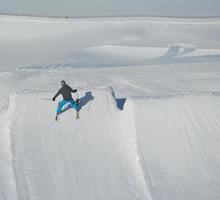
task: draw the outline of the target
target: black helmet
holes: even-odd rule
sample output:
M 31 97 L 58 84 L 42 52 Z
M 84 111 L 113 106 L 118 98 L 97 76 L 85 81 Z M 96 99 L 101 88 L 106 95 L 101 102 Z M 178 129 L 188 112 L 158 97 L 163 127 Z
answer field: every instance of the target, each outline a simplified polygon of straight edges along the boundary
M 62 86 L 66 84 L 67 83 L 63 80 L 62 79 L 61 84 Z

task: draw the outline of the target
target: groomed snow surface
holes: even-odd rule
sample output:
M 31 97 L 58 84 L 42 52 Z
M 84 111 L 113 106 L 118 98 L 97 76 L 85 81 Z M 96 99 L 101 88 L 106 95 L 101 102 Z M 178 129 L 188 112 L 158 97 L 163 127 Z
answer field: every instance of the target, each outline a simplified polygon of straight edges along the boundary
M 199 20 L 139 18 L 135 19 L 89 19 L 67 20 L 0 16 L 0 49 L 2 57 L 0 61 L 0 148 L 0 200 L 152 200 L 220 200 L 220 37 L 220 20 Z M 81 99 L 80 119 L 75 119 L 76 112 L 67 106 L 57 122 L 54 120 L 57 104 L 61 97 L 54 102 L 49 100 L 58 90 L 63 79 L 74 88 L 77 88 Z

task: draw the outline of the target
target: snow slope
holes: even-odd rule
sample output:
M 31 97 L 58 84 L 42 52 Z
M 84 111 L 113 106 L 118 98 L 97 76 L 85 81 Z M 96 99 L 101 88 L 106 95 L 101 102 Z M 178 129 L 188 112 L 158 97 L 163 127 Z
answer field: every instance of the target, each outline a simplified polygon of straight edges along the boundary
M 37 63 L 41 63 L 46 61 L 51 62 L 56 58 L 64 57 L 75 53 L 79 54 L 88 48 L 92 47 L 107 46 L 144 47 L 167 47 L 175 43 L 192 44 L 197 48 L 208 49 L 220 49 L 220 19 L 197 19 L 199 20 L 185 19 L 135 18 L 79 19 L 51 19 L 24 17 L 0 16 L 0 52 L 1 56 L 0 63 L 0 71 L 12 71 L 19 67 L 29 67 Z
M 121 122 L 119 111 L 110 92 L 93 90 L 83 95 L 81 103 L 83 107 L 80 113 L 80 120 L 75 120 L 75 111 L 65 112 L 61 115 L 58 122 L 54 122 L 54 114 L 49 110 L 56 109 L 56 104 L 41 99 L 42 96 L 48 94 L 22 95 L 17 95 L 14 100 L 18 108 L 14 115 L 12 135 L 13 139 L 15 156 L 15 165 L 17 177 L 17 183 L 19 186 L 18 195 L 20 199 L 37 199 L 41 200 L 54 199 L 115 199 L 146 199 L 150 195 L 146 188 L 145 181 L 142 176 L 142 172 L 136 155 L 137 153 L 132 140 L 132 135 L 128 135 L 126 130 Z M 28 109 L 34 102 L 35 106 L 32 110 Z M 20 116 L 18 120 L 16 116 Z
M 129 113 L 133 113 L 133 124 L 137 137 L 139 151 L 142 157 L 142 164 L 145 171 L 146 179 L 152 183 L 152 193 L 153 199 L 200 199 L 207 200 L 220 198 L 220 184 L 219 180 L 220 166 L 219 156 L 220 150 L 219 143 L 220 121 L 220 110 L 218 109 L 220 105 L 219 96 L 205 96 L 184 96 L 180 98 L 156 99 L 129 101 L 127 107 Z
M 16 95 L 10 103 L 15 104 L 17 108 L 13 116 L 11 134 L 13 142 L 13 152 L 17 186 L 19 184 L 18 195 L 19 199 L 37 199 L 41 200 L 54 199 L 132 199 L 200 199 L 207 200 L 220 198 L 220 158 L 219 138 L 220 124 L 220 112 L 218 108 L 220 103 L 219 96 L 185 96 L 181 98 L 153 99 L 128 99 L 122 111 L 117 108 L 112 90 L 92 90 L 88 92 L 80 91 L 82 107 L 79 120 L 74 119 L 75 112 L 71 108 L 62 114 L 58 122 L 54 122 L 54 114 L 50 111 L 56 108 L 56 104 L 41 98 L 52 94 L 45 93 Z
M 0 16 L 0 161 L 0 200 L 7 200 L 90 199 L 115 200 L 120 199 L 179 200 L 212 199 L 216 200 L 220 199 L 219 152 L 220 112 L 219 108 L 220 84 L 220 24 L 218 19 L 200 19 L 196 20 L 147 18 L 84 19 L 72 20 Z M 64 80 L 74 88 L 79 90 L 82 106 L 79 120 L 74 119 L 75 112 L 70 108 L 60 116 L 60 120 L 56 124 L 54 117 L 57 104 L 43 98 L 51 98 L 60 86 L 60 80 Z
M 43 62 L 39 62 L 30 66 L 19 67 L 18 70 L 43 70 L 47 69 L 68 68 L 90 68 L 125 67 L 149 65 L 181 64 L 190 63 L 197 63 L 216 62 L 220 61 L 220 49 L 198 49 L 194 45 L 190 44 L 179 43 L 175 43 L 166 48 L 158 47 L 142 47 L 120 46 L 107 45 L 101 46 L 97 46 L 88 48 L 84 48 L 69 55 L 64 56 L 50 60 L 47 60 Z

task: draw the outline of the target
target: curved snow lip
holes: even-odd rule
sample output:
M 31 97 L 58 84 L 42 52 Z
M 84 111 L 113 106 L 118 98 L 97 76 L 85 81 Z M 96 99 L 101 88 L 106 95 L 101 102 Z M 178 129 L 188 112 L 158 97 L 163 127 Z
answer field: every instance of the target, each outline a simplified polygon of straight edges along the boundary
M 192 44 L 179 43 L 175 43 L 168 46 L 168 48 L 169 48 L 165 55 L 165 56 L 170 57 L 178 56 L 193 52 L 194 51 L 196 51 L 196 46 Z

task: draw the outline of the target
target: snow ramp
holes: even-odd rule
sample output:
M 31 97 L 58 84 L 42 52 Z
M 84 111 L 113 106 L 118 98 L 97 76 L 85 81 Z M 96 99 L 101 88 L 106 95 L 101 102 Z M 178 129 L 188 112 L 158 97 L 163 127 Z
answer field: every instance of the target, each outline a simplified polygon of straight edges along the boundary
M 151 193 L 153 199 L 162 200 L 193 200 L 197 199 L 206 200 L 216 200 L 220 199 L 220 108 L 220 97 L 217 95 L 198 95 L 196 96 L 184 96 L 167 98 L 149 99 L 127 99 L 125 106 L 124 115 L 131 130 L 135 131 L 137 146 L 145 179 L 151 184 Z
M 60 115 L 58 122 L 54 121 L 57 103 L 43 99 L 42 97 L 53 95 L 48 93 L 26 94 L 16 95 L 13 99 L 16 109 L 13 116 L 11 132 L 12 140 L 12 147 L 14 155 L 14 165 L 18 195 L 20 200 L 62 200 L 60 199 L 70 200 L 74 199 L 79 200 L 131 200 L 138 199 L 142 200 L 151 199 L 151 196 L 143 176 L 143 172 L 137 156 L 136 144 L 132 135 L 128 137 L 126 126 L 122 123 L 121 116 L 121 111 L 117 108 L 116 103 L 111 90 L 94 90 L 87 92 L 80 91 L 81 101 L 82 108 L 80 112 L 80 120 L 75 120 L 75 110 L 69 109 Z
M 11 140 L 18 196 L 20 200 L 58 200 L 62 199 L 69 200 L 75 199 L 80 200 L 165 200 L 193 200 L 197 199 L 206 200 L 220 200 L 220 109 L 220 96 L 208 95 L 186 96 L 152 99 L 134 99 L 128 98 L 122 111 L 117 108 L 115 99 L 112 90 L 101 89 L 89 91 L 80 91 L 82 110 L 81 108 L 79 121 L 75 119 L 75 110 L 67 109 L 60 117 L 58 122 L 54 122 L 56 103 L 41 98 L 53 95 L 48 93 L 26 94 L 20 94 L 13 97 L 10 104 L 15 108 L 11 125 Z

